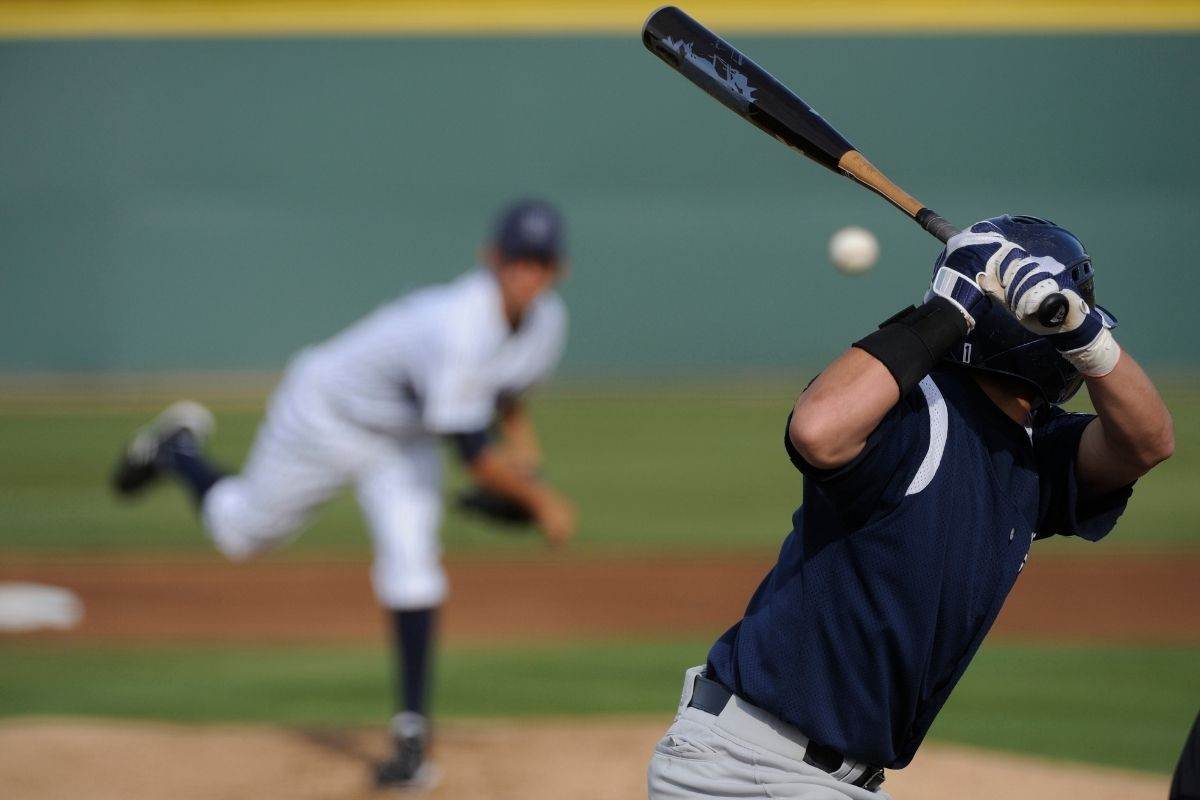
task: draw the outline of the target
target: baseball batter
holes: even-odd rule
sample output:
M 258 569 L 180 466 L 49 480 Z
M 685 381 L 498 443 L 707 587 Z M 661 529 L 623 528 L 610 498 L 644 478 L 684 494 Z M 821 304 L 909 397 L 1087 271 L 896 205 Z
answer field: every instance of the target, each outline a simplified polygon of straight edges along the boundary
M 1200 714 L 1198 714 L 1186 740 L 1175 769 L 1169 795 L 1169 800 L 1200 800 Z
M 384 306 L 330 340 L 299 352 L 287 366 L 241 474 L 225 476 L 204 458 L 200 447 L 213 426 L 212 414 L 194 402 L 177 403 L 135 436 L 121 457 L 114 481 L 121 494 L 136 493 L 165 473 L 180 479 L 195 493 L 203 523 L 219 551 L 237 561 L 272 548 L 299 533 L 314 510 L 347 485 L 353 486 L 374 541 L 373 585 L 380 604 L 391 612 L 397 653 L 397 712 L 392 721 L 396 755 L 377 768 L 380 785 L 428 784 L 433 774 L 428 762 L 427 688 L 436 612 L 448 592 L 437 538 L 442 512 L 440 439 L 450 439 L 478 485 L 525 508 L 552 544 L 570 538 L 576 523 L 572 504 L 535 475 L 540 449 L 520 398 L 555 367 L 566 341 L 567 314 L 553 287 L 565 271 L 562 216 L 546 202 L 520 200 L 500 215 L 479 266 L 450 283 L 416 291 Z M 490 432 L 497 417 L 502 438 L 494 440 Z
M 1093 266 L 1078 238 L 1050 222 L 1022 215 L 989 219 L 952 238 L 938 258 L 925 304 L 899 312 L 831 363 L 800 395 L 786 426 L 785 449 L 803 477 L 803 498 L 776 564 L 750 600 L 743 617 L 714 644 L 704 666 L 687 671 L 677 717 L 655 750 L 649 768 L 649 796 L 653 798 L 883 798 L 884 770 L 907 765 L 992 624 L 1028 557 L 1031 541 L 1057 534 L 1098 541 L 1112 529 L 1139 477 L 1173 453 L 1172 421 L 1152 383 L 1110 333 L 1116 321 L 1094 303 Z M 1061 329 L 1039 328 L 1035 314 L 1043 297 L 1063 291 L 1071 308 Z M 1058 408 L 1085 383 L 1097 415 L 1068 413 Z M 1037 677 L 1013 674 L 1015 684 Z

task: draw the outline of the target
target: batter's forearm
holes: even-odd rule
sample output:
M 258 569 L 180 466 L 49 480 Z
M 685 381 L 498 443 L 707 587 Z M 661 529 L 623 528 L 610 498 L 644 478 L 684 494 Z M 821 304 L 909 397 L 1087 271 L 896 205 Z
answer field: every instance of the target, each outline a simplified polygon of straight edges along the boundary
M 1081 440 L 1077 471 L 1081 483 L 1094 490 L 1105 491 L 1129 484 L 1172 455 L 1174 448 L 1173 422 L 1170 414 L 1153 383 L 1127 351 L 1122 351 L 1115 367 L 1103 377 L 1087 378 L 1088 391 L 1099 418 L 1086 429 Z
M 789 434 L 793 446 L 813 467 L 831 469 L 847 464 L 862 451 L 870 434 L 893 406 L 927 376 L 941 358 L 967 334 L 973 321 L 957 302 L 936 294 L 919 307 L 908 307 L 885 321 L 878 329 L 854 343 L 853 347 L 832 363 L 799 398 L 794 409 Z
M 868 437 L 900 398 L 899 387 L 889 370 L 877 359 L 861 349 L 851 348 L 828 366 L 796 400 L 788 435 L 793 445 L 809 464 L 820 469 L 832 469 L 848 463 L 862 451 Z

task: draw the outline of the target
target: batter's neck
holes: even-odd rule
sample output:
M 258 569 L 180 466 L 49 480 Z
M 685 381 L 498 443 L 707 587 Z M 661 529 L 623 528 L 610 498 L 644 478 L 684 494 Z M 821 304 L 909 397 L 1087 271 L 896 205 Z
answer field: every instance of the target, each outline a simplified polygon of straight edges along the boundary
M 1023 384 L 998 376 L 973 371 L 970 376 L 995 405 L 1006 415 L 1019 425 L 1027 427 L 1031 422 L 1034 399 Z

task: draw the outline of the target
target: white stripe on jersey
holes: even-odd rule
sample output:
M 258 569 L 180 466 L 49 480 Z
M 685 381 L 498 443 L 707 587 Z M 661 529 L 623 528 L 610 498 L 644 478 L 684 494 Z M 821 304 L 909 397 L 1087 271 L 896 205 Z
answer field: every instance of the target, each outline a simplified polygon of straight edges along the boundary
M 927 405 L 930 425 L 930 436 L 929 447 L 918 469 L 905 494 L 909 496 L 919 493 L 931 483 L 940 465 L 948 435 L 948 414 L 944 398 L 931 376 L 926 376 L 919 383 Z

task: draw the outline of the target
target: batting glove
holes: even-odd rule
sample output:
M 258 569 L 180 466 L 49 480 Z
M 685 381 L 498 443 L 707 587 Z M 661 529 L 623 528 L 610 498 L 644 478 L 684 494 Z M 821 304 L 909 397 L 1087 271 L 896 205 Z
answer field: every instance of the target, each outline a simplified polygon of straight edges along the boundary
M 987 301 L 986 277 L 998 270 L 1000 265 L 1028 255 L 1025 251 L 1003 237 L 998 228 L 988 223 L 978 223 L 969 230 L 951 237 L 937 260 L 930 291 L 952 302 L 966 318 L 969 330 L 975 327 L 975 316 Z
M 994 257 L 987 262 L 987 273 L 978 281 L 989 295 L 1006 307 L 1027 330 L 1048 338 L 1059 352 L 1085 377 L 1100 377 L 1112 371 L 1120 355 L 1120 349 L 1109 329 L 1116 323 L 1100 309 L 1090 307 L 1080 294 L 1065 265 L 1050 257 L 1029 255 L 1017 249 L 1004 258 L 998 259 Z M 1052 328 L 1041 325 L 1036 314 L 1043 300 L 1049 295 L 1056 292 L 1063 295 L 1068 305 L 1067 315 L 1060 326 Z

